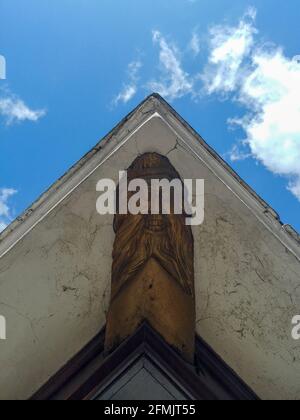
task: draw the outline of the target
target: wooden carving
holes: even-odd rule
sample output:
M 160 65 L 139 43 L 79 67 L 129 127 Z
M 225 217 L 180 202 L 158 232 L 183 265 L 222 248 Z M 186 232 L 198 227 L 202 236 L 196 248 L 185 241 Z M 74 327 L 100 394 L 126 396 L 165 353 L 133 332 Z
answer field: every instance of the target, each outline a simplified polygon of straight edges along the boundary
M 106 342 L 107 349 L 113 348 L 130 335 L 134 333 L 135 329 L 144 321 L 148 321 L 168 342 L 182 352 L 187 359 L 192 360 L 194 351 L 195 319 L 194 284 L 194 261 L 193 238 L 190 226 L 186 226 L 186 214 L 175 214 L 171 211 L 171 215 L 161 214 L 151 214 L 125 215 L 116 213 L 114 224 L 114 229 L 116 234 L 113 252 L 112 283 L 112 295 L 107 325 Z M 180 177 L 167 158 L 154 153 L 148 153 L 136 159 L 128 171 L 128 181 L 138 178 L 146 181 L 150 187 L 151 180 L 167 179 L 171 181 Z

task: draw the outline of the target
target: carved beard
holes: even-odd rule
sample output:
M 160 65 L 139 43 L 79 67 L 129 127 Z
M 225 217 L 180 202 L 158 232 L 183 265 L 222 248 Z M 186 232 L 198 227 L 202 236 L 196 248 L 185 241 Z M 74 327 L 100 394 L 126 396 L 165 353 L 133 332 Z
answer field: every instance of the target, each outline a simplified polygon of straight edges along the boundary
M 185 225 L 185 215 L 174 215 L 115 215 L 114 227 L 116 236 L 113 254 L 112 283 L 112 298 L 114 299 L 126 282 L 135 277 L 151 258 L 155 259 L 183 289 L 189 295 L 194 296 L 194 291 L 193 240 L 191 228 Z

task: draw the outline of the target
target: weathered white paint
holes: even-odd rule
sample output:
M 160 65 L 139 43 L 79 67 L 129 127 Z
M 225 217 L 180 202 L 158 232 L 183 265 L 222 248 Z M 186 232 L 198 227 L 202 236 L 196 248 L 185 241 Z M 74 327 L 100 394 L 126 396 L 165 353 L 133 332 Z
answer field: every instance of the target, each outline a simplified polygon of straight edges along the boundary
M 4 366 L 0 379 L 0 399 L 26 399 L 35 391 L 87 343 L 105 324 L 110 292 L 111 254 L 114 236 L 111 216 L 99 216 L 96 211 L 96 183 L 102 178 L 118 179 L 119 171 L 127 168 L 138 154 L 155 151 L 167 156 L 183 178 L 204 178 L 206 182 L 206 203 L 205 222 L 202 226 L 193 228 L 196 252 L 197 331 L 262 398 L 298 399 L 300 394 L 300 345 L 291 338 L 291 318 L 299 312 L 300 296 L 300 258 L 299 243 L 282 226 L 271 209 L 244 186 L 202 142 L 162 101 L 152 97 L 53 187 L 18 221 L 13 224 L 0 238 L 0 313 L 7 317 L 9 328 L 7 341 L 0 341 L 0 366 Z

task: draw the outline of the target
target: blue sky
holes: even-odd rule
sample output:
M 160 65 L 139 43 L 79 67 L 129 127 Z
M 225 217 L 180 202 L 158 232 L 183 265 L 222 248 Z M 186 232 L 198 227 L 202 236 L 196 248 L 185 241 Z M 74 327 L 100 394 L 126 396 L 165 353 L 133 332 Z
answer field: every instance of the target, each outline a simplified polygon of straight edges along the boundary
M 300 55 L 299 37 L 300 7 L 298 0 L 266 0 L 260 1 L 226 0 L 0 0 L 0 54 L 5 57 L 7 65 L 7 80 L 0 80 L 0 230 L 17 216 L 143 99 L 154 90 L 162 94 L 171 104 L 204 138 L 280 215 L 284 223 L 291 224 L 300 232 L 300 65 L 295 57 Z

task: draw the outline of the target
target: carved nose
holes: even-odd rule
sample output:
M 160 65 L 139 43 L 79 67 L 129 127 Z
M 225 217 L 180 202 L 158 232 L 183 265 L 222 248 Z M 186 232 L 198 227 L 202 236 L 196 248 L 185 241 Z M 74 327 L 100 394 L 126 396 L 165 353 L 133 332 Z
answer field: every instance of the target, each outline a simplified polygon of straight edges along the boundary
M 146 228 L 154 232 L 160 232 L 166 229 L 167 225 L 167 223 L 166 218 L 162 215 L 150 215 L 146 217 Z

